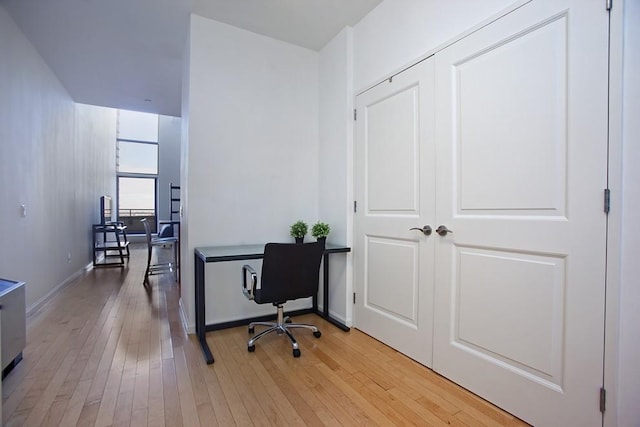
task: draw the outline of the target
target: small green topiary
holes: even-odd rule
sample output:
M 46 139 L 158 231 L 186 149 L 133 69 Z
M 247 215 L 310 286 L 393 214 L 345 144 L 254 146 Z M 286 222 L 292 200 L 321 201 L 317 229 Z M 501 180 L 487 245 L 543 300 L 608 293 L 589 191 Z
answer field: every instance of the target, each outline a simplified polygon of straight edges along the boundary
M 316 238 L 316 239 L 321 238 L 326 238 L 330 232 L 330 228 L 328 224 L 323 222 L 319 221 L 312 226 L 312 236 Z
M 292 237 L 297 238 L 302 238 L 307 234 L 308 230 L 308 226 L 304 221 L 300 220 L 299 220 L 292 225 L 291 225 L 290 229 L 290 233 Z

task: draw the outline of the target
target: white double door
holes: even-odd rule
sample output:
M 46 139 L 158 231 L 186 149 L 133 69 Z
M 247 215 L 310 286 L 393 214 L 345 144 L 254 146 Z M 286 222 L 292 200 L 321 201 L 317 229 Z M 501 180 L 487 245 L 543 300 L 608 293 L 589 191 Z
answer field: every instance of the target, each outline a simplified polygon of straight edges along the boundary
M 598 401 L 603 372 L 606 218 L 602 197 L 607 184 L 607 49 L 608 17 L 603 2 L 595 0 L 534 0 L 357 97 L 355 194 L 359 206 L 355 216 L 355 326 L 534 425 L 601 425 Z M 438 226 L 445 227 L 452 232 L 435 233 Z

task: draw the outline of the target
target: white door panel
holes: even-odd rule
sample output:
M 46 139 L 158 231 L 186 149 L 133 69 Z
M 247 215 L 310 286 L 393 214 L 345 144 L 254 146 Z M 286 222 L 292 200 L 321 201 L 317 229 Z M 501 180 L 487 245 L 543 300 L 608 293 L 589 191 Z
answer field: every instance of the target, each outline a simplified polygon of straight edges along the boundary
M 431 366 L 432 348 L 434 239 L 410 228 L 432 225 L 434 215 L 433 142 L 433 59 L 429 59 L 357 97 L 356 180 L 355 194 L 358 201 L 354 246 L 356 304 L 354 314 L 355 326 L 367 333 L 392 346 L 425 365 Z
M 513 370 L 521 370 L 541 377 L 556 384 L 560 384 L 562 337 L 562 319 L 564 303 L 565 258 L 528 254 L 522 254 L 474 248 L 457 247 L 458 252 L 454 262 L 459 275 L 455 280 L 453 311 L 458 316 L 452 324 L 456 326 L 453 335 L 457 344 L 462 348 L 481 353 L 487 357 L 499 360 Z M 499 304 L 494 300 L 498 294 L 500 298 Z M 510 319 L 510 323 L 505 323 L 505 319 Z
M 606 184 L 607 74 L 607 13 L 600 1 L 536 0 L 436 54 L 436 125 L 437 173 L 436 224 L 445 224 L 455 232 L 439 239 L 436 248 L 435 328 L 433 369 L 535 425 L 601 425 L 601 416 L 597 402 L 602 379 L 604 319 L 604 283 L 606 220 L 601 201 Z
M 371 214 L 394 213 L 418 215 L 419 201 L 418 187 L 419 183 L 419 159 L 418 155 L 420 147 L 419 132 L 419 110 L 418 105 L 420 88 L 416 84 L 402 89 L 367 106 L 366 110 L 367 140 L 367 156 L 365 166 L 367 193 L 367 209 Z
M 369 309 L 388 316 L 397 321 L 409 323 L 414 328 L 418 326 L 418 316 L 419 282 L 419 244 L 415 241 L 404 241 L 396 239 L 379 238 L 367 236 L 365 240 L 365 286 L 363 296 L 363 304 Z
M 513 39 L 501 40 L 486 51 L 473 52 L 472 56 L 461 58 L 453 65 L 456 115 L 457 120 L 460 192 L 459 208 L 462 212 L 474 210 L 549 212 L 553 214 L 563 214 L 566 177 L 566 105 L 567 77 L 566 49 L 567 37 L 567 16 L 562 15 L 540 26 L 528 29 Z

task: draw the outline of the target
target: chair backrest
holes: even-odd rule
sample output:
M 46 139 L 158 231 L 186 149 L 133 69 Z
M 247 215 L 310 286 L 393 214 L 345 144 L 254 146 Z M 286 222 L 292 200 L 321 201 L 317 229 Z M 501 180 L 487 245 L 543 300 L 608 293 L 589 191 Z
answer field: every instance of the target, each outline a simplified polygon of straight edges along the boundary
M 315 242 L 303 244 L 268 243 L 265 247 L 260 284 L 260 288 L 255 291 L 255 302 L 260 303 L 283 303 L 287 301 L 316 295 L 318 290 L 320 264 L 324 250 L 324 242 Z
M 143 223 L 145 231 L 148 248 L 148 263 L 149 265 L 151 259 L 152 253 L 152 237 L 149 223 L 148 222 L 147 218 L 142 218 L 141 221 Z

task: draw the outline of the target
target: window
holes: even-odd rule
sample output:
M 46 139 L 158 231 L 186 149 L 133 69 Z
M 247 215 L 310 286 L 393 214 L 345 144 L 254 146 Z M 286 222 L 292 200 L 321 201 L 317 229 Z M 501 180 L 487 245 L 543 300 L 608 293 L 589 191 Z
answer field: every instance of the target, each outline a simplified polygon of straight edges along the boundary
M 122 140 L 118 140 L 118 171 L 122 173 L 143 174 L 148 174 L 157 175 L 158 171 L 158 147 L 157 143 L 145 143 Z
M 158 169 L 158 115 L 120 110 L 118 111 L 117 161 L 118 220 L 124 222 L 131 233 L 144 233 L 144 228 L 140 220 L 143 218 L 147 218 L 153 232 L 156 232 L 156 216 L 157 204 L 156 200 Z

